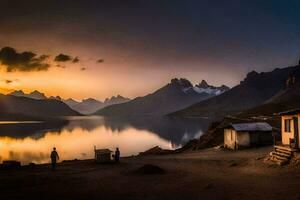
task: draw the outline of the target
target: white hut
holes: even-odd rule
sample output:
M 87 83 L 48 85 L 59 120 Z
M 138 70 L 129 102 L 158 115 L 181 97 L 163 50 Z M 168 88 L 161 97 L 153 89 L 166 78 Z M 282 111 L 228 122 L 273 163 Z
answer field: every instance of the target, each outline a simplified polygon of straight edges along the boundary
M 227 127 L 224 130 L 224 147 L 232 149 L 236 149 L 247 148 L 254 146 L 261 146 L 266 145 L 273 144 L 273 141 L 272 128 L 268 123 L 262 122 L 256 122 L 254 123 L 241 123 L 231 124 Z
M 110 162 L 112 158 L 112 151 L 108 149 L 96 149 L 96 147 L 94 148 L 95 156 L 95 162 L 101 163 Z

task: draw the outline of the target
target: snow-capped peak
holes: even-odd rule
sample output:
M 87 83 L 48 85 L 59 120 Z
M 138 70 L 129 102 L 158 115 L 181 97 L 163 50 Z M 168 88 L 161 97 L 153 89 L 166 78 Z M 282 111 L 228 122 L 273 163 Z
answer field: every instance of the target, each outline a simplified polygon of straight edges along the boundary
M 212 86 L 208 84 L 205 80 L 203 80 L 197 85 L 196 85 L 193 87 L 194 91 L 195 91 L 200 94 L 201 93 L 205 93 L 211 95 L 219 95 L 227 91 L 228 89 L 229 91 L 229 87 L 228 87 L 224 85 L 223 85 L 219 87 Z

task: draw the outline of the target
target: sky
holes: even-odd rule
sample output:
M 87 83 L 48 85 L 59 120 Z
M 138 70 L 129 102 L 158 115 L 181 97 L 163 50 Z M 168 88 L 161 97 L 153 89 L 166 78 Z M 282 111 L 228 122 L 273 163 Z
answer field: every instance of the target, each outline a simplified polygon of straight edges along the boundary
M 16 89 L 21 89 L 27 92 L 38 90 L 49 96 L 54 95 L 59 95 L 64 98 L 71 97 L 77 99 L 92 97 L 100 100 L 118 94 L 132 98 L 150 93 L 168 83 L 173 77 L 186 78 L 195 84 L 204 79 L 209 83 L 217 86 L 225 84 L 231 87 L 237 85 L 250 71 L 255 70 L 259 72 L 272 70 L 277 67 L 285 67 L 297 64 L 300 57 L 300 1 L 294 0 L 143 0 L 0 0 L 1 5 L 0 20 L 0 92 L 7 93 Z

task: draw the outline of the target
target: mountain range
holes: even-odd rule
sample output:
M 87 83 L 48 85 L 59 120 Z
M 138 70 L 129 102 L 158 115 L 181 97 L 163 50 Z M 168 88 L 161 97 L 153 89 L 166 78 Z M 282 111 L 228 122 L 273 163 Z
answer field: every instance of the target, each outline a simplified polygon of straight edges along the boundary
M 130 100 L 131 99 L 118 95 L 110 98 L 106 98 L 104 102 L 99 101 L 92 98 L 84 99 L 80 102 L 78 102 L 72 99 L 69 99 L 65 101 L 63 101 L 73 109 L 83 114 L 91 114 L 97 111 L 98 110 L 103 108 L 107 106 L 117 104 L 124 103 Z
M 199 84 L 193 85 L 189 80 L 174 78 L 166 85 L 152 93 L 142 97 L 138 97 L 132 100 L 119 95 L 108 99 L 103 102 L 90 98 L 84 100 L 80 102 L 73 99 L 63 99 L 58 96 L 48 98 L 42 93 L 36 91 L 26 94 L 20 90 L 7 95 L 0 95 L 0 112 L 2 115 L 13 114 L 18 114 L 34 116 L 50 116 L 81 115 L 78 113 L 118 117 L 127 116 L 156 115 L 166 115 L 174 117 L 195 118 L 208 118 L 223 117 L 227 115 L 253 116 L 264 115 L 271 115 L 275 112 L 280 112 L 289 109 L 300 107 L 300 65 L 283 68 L 277 68 L 269 72 L 259 72 L 253 71 L 247 74 L 245 78 L 236 86 L 231 89 L 224 85 L 217 87 L 209 85 L 204 79 Z
M 184 108 L 194 103 L 210 98 L 214 96 L 219 95 L 230 89 L 227 86 L 223 85 L 221 87 L 217 87 L 208 85 L 206 81 L 202 80 L 200 84 L 194 86 L 189 80 L 181 78 L 182 79 L 173 78 L 170 83 L 159 89 L 153 93 L 142 97 L 138 97 L 128 102 L 120 104 L 108 106 L 95 112 L 94 114 L 99 115 L 119 117 L 122 116 L 154 115 L 164 115 L 171 112 Z
M 300 66 L 296 67 L 295 67 L 291 74 L 285 79 L 285 83 L 283 88 L 275 95 L 262 104 L 256 107 L 245 110 L 238 114 L 243 117 L 256 116 L 268 116 L 284 111 L 297 108 L 300 108 Z
M 1 117 L 6 116 L 4 117 L 10 118 L 10 116 L 17 117 L 21 116 L 40 117 L 47 117 L 70 116 L 77 116 L 81 114 L 73 110 L 68 106 L 64 103 L 60 101 L 49 99 L 35 99 L 26 97 L 10 95 L 6 95 L 0 94 L 0 113 Z
M 211 98 L 170 114 L 168 116 L 185 117 L 189 118 L 194 117 L 221 117 L 230 114 L 250 113 L 253 115 L 264 114 L 269 113 L 269 114 L 289 108 L 294 108 L 300 106 L 300 97 L 299 93 L 300 89 L 300 72 L 300 66 L 292 66 L 280 69 L 278 68 L 270 72 L 262 72 L 260 73 L 253 71 L 247 74 L 246 78 L 238 85 L 223 94 Z M 289 85 L 286 84 L 290 81 L 288 80 L 293 80 Z
M 32 99 L 43 100 L 47 99 L 47 98 L 44 94 L 39 92 L 39 91 L 36 90 L 32 92 L 27 94 L 25 93 L 21 90 L 16 90 L 18 91 L 15 91 L 9 94 L 10 95 L 20 97 L 27 97 Z M 53 98 L 51 97 L 51 99 L 55 99 Z
M 84 99 L 80 102 L 75 100 L 71 98 L 65 100 L 63 99 L 59 96 L 51 96 L 47 98 L 44 93 L 42 93 L 36 90 L 32 92 L 27 94 L 25 93 L 21 90 L 17 90 L 7 95 L 9 95 L 19 97 L 25 97 L 38 100 L 46 100 L 48 99 L 60 101 L 65 103 L 66 104 L 72 109 L 82 114 L 90 114 L 100 109 L 110 105 L 122 103 L 129 101 L 131 99 L 123 97 L 119 95 L 111 97 L 112 98 L 106 98 L 104 102 L 91 98 Z

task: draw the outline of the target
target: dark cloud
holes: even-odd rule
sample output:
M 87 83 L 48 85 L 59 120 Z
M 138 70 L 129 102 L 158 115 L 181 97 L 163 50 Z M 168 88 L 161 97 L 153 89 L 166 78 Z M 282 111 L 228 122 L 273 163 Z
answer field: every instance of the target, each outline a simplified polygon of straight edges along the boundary
M 74 58 L 72 62 L 74 63 L 78 63 L 80 61 L 78 56 Z
M 45 63 L 45 60 L 50 56 L 46 55 L 42 55 L 38 56 L 34 53 L 29 51 L 26 51 L 19 53 L 13 48 L 9 47 L 5 47 L 0 50 L 0 60 L 1 64 L 5 67 L 7 72 L 20 71 L 38 71 L 47 70 L 50 66 L 49 64 Z
M 10 84 L 14 82 L 18 82 L 20 80 L 18 79 L 3 79 L 2 81 L 7 84 Z
M 98 58 L 97 63 L 103 63 L 104 61 L 104 59 L 99 59 Z
M 88 69 L 84 67 L 83 67 L 79 70 L 84 71 Z
M 72 60 L 72 57 L 69 55 L 64 54 L 60 54 L 56 56 L 54 60 L 54 61 L 59 62 L 66 62 Z

